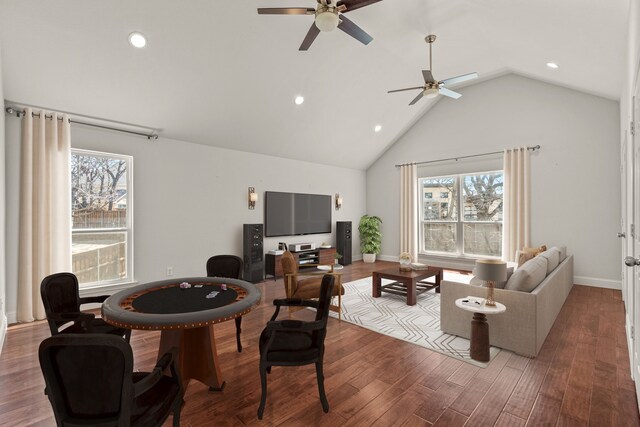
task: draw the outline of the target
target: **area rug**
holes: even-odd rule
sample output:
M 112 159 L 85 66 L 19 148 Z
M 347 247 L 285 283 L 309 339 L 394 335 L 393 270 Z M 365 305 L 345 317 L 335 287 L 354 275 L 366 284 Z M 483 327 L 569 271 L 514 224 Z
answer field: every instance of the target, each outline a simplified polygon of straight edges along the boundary
M 470 358 L 469 352 L 470 340 L 445 333 L 440 330 L 440 295 L 431 290 L 418 295 L 416 306 L 408 306 L 404 297 L 384 292 L 380 298 L 372 298 L 372 281 L 370 277 L 343 284 L 346 293 L 342 296 L 342 320 L 392 337 L 413 343 L 481 367 L 487 367 L 486 363 L 478 362 Z M 465 276 L 458 279 L 467 279 L 470 277 L 446 272 L 445 279 L 450 280 L 456 276 Z M 490 352 L 491 360 L 499 353 L 500 349 L 492 346 Z M 337 317 L 337 313 L 330 312 L 333 317 Z M 392 281 L 383 279 L 383 284 Z

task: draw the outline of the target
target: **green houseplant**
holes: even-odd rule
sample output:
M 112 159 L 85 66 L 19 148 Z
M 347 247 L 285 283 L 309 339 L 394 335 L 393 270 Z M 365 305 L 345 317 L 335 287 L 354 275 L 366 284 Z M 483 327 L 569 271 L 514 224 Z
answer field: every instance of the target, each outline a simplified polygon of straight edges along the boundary
M 358 229 L 360 234 L 360 247 L 363 254 L 363 261 L 367 263 L 375 262 L 376 255 L 380 253 L 381 249 L 381 239 L 382 235 L 381 230 L 381 225 L 382 221 L 378 216 L 363 215 L 360 220 Z

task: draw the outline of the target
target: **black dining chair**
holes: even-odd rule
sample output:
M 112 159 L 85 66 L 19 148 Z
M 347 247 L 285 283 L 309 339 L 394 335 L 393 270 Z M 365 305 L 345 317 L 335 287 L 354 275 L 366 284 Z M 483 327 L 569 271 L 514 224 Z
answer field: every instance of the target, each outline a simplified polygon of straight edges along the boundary
M 39 359 L 46 386 L 45 392 L 52 406 L 57 426 L 161 426 L 173 411 L 173 426 L 179 426 L 181 407 L 183 403 L 183 391 L 179 374 L 174 365 L 177 353 L 176 347 L 161 357 L 152 372 L 133 372 L 133 353 L 130 344 L 115 335 L 99 334 L 60 334 L 45 339 L 39 346 Z M 162 373 L 170 368 L 171 377 Z
M 267 374 L 271 372 L 271 366 L 299 366 L 315 363 L 319 393 L 322 406 L 325 413 L 329 411 L 329 405 L 325 394 L 324 385 L 323 366 L 324 344 L 329 313 L 329 309 L 335 278 L 331 275 L 325 275 L 322 280 L 319 300 L 285 299 L 277 299 L 273 301 L 276 310 L 260 336 L 260 361 L 259 365 L 262 390 L 261 399 L 258 411 L 258 418 L 262 419 L 266 401 L 267 391 Z M 282 306 L 311 307 L 316 309 L 315 321 L 285 320 L 276 320 Z
M 242 279 L 243 267 L 243 261 L 240 257 L 232 255 L 216 255 L 208 259 L 206 266 L 208 277 L 222 277 L 227 278 Z M 240 316 L 235 318 L 237 348 L 238 352 L 242 352 L 242 346 L 240 338 L 242 317 Z
M 73 273 L 64 272 L 47 276 L 41 281 L 40 292 L 51 334 L 56 335 L 60 333 L 106 333 L 124 337 L 126 341 L 130 341 L 131 330 L 112 326 L 100 318 L 96 318 L 94 314 L 80 311 L 80 306 L 84 304 L 103 302 L 110 296 L 106 295 L 80 298 L 79 293 L 79 286 L 77 278 Z

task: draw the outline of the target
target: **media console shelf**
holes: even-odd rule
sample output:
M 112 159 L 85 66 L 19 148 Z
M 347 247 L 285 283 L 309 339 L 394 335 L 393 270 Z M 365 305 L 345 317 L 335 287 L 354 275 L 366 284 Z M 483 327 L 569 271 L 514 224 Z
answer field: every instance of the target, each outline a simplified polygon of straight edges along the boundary
M 336 252 L 336 248 L 333 247 L 329 248 L 319 248 L 312 250 L 308 250 L 297 252 L 291 252 L 298 265 L 298 269 L 313 268 L 319 264 L 330 264 L 334 263 L 334 255 Z M 281 261 L 282 255 L 267 254 L 265 256 L 265 275 L 272 275 L 274 280 L 283 276 Z

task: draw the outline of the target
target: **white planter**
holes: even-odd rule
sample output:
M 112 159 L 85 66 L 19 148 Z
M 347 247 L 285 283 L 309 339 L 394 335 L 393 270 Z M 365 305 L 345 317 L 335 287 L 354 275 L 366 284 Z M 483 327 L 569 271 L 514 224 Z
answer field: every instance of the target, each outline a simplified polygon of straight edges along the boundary
M 366 263 L 374 263 L 376 259 L 376 254 L 363 254 L 363 261 Z

